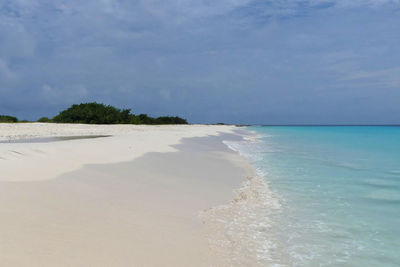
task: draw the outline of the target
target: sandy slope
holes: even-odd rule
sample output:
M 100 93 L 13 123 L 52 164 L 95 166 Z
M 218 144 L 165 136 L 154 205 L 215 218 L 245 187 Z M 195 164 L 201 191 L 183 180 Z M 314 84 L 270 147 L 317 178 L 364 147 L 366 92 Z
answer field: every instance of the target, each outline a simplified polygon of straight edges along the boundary
M 77 135 L 100 134 L 113 134 L 113 137 L 47 143 L 13 144 L 0 144 L 0 240 L 0 266 L 179 266 L 223 266 L 224 262 L 210 248 L 199 212 L 229 202 L 233 197 L 233 190 L 239 187 L 249 170 L 245 161 L 221 143 L 224 138 L 238 138 L 230 134 L 234 128 L 227 126 L 106 126 L 28 124 L 24 125 L 0 125 L 0 137 L 7 138 Z M 224 137 L 217 137 L 218 132 L 225 132 Z
M 213 126 L 195 125 L 187 126 L 181 125 L 171 126 L 97 125 L 46 124 L 42 123 L 29 123 L 25 124 L 0 124 L 0 141 L 43 137 L 62 136 L 112 135 L 112 137 L 62 142 L 40 143 L 0 143 L 0 181 L 17 181 L 44 180 L 53 178 L 65 172 L 77 169 L 86 164 L 112 163 L 132 160 L 141 156 L 148 152 L 170 152 L 176 150 L 170 146 L 179 143 L 182 138 L 189 137 L 198 137 L 218 134 L 220 132 L 230 132 L 235 128 L 231 126 Z

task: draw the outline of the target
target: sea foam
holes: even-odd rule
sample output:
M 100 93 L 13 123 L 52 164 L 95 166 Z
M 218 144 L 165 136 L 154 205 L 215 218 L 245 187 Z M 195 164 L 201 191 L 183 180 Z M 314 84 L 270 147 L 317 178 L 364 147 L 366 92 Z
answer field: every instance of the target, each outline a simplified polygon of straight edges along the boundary
M 281 206 L 278 200 L 271 191 L 264 177 L 264 175 L 260 170 L 254 169 L 254 173 L 247 178 L 240 188 L 235 191 L 235 197 L 229 204 L 218 206 L 202 212 L 201 217 L 207 229 L 210 246 L 215 253 L 223 260 L 224 264 L 231 266 L 285 266 L 278 263 L 276 259 L 276 252 L 280 243 L 279 240 L 274 240 L 271 235 L 271 230 L 276 222 L 271 215 L 278 212 Z M 259 136 L 255 135 L 248 136 L 244 135 L 243 141 L 223 141 L 229 148 L 239 153 L 249 159 L 253 156 L 257 156 L 257 153 L 247 153 L 244 147 L 249 147 L 259 142 Z

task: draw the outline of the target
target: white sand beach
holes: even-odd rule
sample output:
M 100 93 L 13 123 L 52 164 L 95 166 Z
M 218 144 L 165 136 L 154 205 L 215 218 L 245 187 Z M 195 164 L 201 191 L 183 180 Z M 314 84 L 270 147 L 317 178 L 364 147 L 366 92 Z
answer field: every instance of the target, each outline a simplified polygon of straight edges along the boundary
M 0 124 L 0 171 L 0 258 L 1 266 L 222 266 L 226 264 L 209 246 L 206 229 L 199 215 L 202 211 L 230 202 L 234 197 L 234 190 L 240 187 L 252 170 L 243 158 L 226 147 L 218 135 L 223 134 L 228 138 L 240 138 L 232 126 L 209 126 L 201 125 L 179 126 L 85 125 L 28 123 L 24 124 Z M 54 141 L 39 138 L 106 135 L 110 137 Z M 30 142 L 14 142 L 16 140 L 33 138 Z

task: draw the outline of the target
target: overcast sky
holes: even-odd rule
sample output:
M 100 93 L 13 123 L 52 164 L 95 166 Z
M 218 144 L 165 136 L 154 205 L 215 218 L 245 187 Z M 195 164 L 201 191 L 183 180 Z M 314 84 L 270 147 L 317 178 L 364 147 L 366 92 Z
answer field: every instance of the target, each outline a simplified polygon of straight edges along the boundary
M 97 101 L 123 108 L 131 108 L 134 113 L 147 113 L 151 115 L 178 115 L 186 118 L 191 122 L 272 123 L 400 123 L 400 0 L 189 0 L 0 0 L 0 114 L 15 114 L 21 119 L 36 119 L 41 116 L 51 116 L 74 103 Z

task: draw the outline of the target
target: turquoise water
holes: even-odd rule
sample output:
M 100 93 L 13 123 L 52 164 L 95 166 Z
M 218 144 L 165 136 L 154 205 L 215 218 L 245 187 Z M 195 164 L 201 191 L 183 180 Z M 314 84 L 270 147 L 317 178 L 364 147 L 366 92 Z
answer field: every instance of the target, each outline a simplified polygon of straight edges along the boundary
M 242 142 L 236 148 L 251 161 L 264 176 L 275 196 L 282 207 L 271 215 L 275 223 L 269 231 L 269 238 L 277 241 L 275 253 L 270 252 L 271 262 L 279 266 L 400 266 L 400 127 L 247 127 L 259 135 L 260 142 Z

